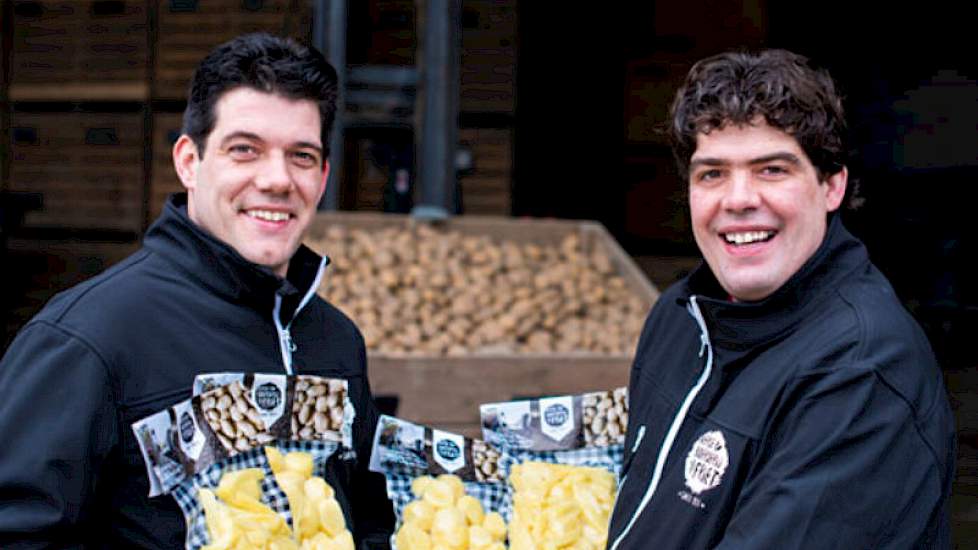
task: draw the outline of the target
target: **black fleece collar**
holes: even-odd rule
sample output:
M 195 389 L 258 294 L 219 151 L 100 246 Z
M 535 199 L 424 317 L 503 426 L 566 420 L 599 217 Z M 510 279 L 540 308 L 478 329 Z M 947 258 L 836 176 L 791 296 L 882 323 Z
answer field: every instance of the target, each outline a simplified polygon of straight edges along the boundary
M 209 290 L 230 300 L 249 304 L 265 311 L 271 311 L 275 293 L 284 297 L 283 310 L 292 311 L 317 278 L 323 258 L 302 244 L 289 263 L 286 279 L 281 278 L 269 268 L 249 262 L 230 246 L 201 228 L 189 218 L 187 211 L 187 197 L 184 192 L 169 196 L 160 217 L 149 228 L 144 240 L 145 247 L 163 256 L 190 278 L 198 282 Z
M 704 261 L 686 280 L 683 303 L 692 295 L 696 295 L 714 347 L 735 352 L 745 352 L 777 340 L 790 333 L 805 319 L 812 307 L 823 299 L 855 272 L 866 269 L 869 262 L 868 254 L 863 244 L 847 231 L 837 213 L 830 214 L 825 238 L 811 258 L 780 288 L 767 298 L 756 302 L 733 302 L 727 299 L 727 295 Z

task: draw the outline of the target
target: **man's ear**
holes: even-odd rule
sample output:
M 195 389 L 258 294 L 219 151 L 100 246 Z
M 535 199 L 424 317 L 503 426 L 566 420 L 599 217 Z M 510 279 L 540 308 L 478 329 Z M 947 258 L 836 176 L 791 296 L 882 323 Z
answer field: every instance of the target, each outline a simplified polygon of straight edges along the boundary
M 187 134 L 182 134 L 175 143 L 172 150 L 172 159 L 176 172 L 184 187 L 189 191 L 195 189 L 197 178 L 197 171 L 199 163 L 199 153 L 193 140 Z
M 825 193 L 826 212 L 832 212 L 839 208 L 844 197 L 847 186 L 848 174 L 847 169 L 844 165 L 839 171 L 827 177 L 821 185 L 825 187 L 821 190 Z

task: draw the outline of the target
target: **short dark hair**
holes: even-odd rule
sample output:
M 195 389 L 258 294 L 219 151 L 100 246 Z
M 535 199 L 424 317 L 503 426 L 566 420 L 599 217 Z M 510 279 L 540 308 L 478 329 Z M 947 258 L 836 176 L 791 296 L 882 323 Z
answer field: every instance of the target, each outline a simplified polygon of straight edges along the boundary
M 206 141 L 215 124 L 215 105 L 224 93 L 236 88 L 245 87 L 294 99 L 311 99 L 318 103 L 321 123 L 321 137 L 324 153 L 324 163 L 329 153 L 329 136 L 336 113 L 338 82 L 336 71 L 316 49 L 305 46 L 290 38 L 277 37 L 266 33 L 253 33 L 237 37 L 216 47 L 198 65 L 190 84 L 182 131 L 192 139 L 202 158 Z
M 695 151 L 697 134 L 724 128 L 727 124 L 745 125 L 762 116 L 769 125 L 792 135 L 817 169 L 820 181 L 839 171 L 846 165 L 845 124 L 842 102 L 832 78 L 824 69 L 814 67 L 806 57 L 784 50 L 773 49 L 757 52 L 727 52 L 701 60 L 692 66 L 670 109 L 671 126 L 669 132 L 680 173 L 684 178 L 688 177 L 690 159 Z

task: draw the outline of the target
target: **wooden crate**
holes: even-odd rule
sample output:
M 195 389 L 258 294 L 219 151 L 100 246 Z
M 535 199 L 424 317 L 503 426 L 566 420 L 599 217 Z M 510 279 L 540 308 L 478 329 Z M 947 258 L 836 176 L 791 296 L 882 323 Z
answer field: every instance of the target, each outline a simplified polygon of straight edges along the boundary
M 515 84 L 517 29 L 517 10 L 513 0 L 464 0 L 462 4 L 461 24 L 462 28 L 461 39 L 462 43 L 460 77 L 460 110 L 471 112 L 499 112 L 510 113 L 515 111 Z
M 154 75 L 154 92 L 158 98 L 185 99 L 189 82 L 198 63 L 214 47 L 240 34 L 263 31 L 278 35 L 294 37 L 307 43 L 311 40 L 312 0 L 163 0 L 158 3 L 159 32 L 156 45 Z
M 397 416 L 473 436 L 479 433 L 479 404 L 522 397 L 563 394 L 606 389 L 627 385 L 632 355 L 575 354 L 525 356 L 506 354 L 463 357 L 398 358 L 374 354 L 369 356 L 369 372 L 373 393 L 378 396 L 396 396 L 399 402 Z M 496 240 L 507 240 L 521 243 L 556 244 L 569 234 L 577 234 L 587 249 L 600 248 L 606 252 L 618 274 L 623 277 L 630 288 L 650 308 L 658 297 L 657 289 L 601 224 L 589 221 L 519 219 L 479 216 L 461 216 L 444 221 L 444 228 L 467 235 L 486 235 Z M 401 227 L 409 217 L 402 215 L 350 212 L 325 212 L 318 215 L 310 231 L 309 240 L 321 239 L 330 225 L 339 225 L 349 229 L 379 230 L 388 227 Z
M 9 190 L 40 193 L 43 198 L 43 209 L 26 213 L 24 227 L 125 230 L 137 232 L 141 230 L 143 217 L 143 119 L 141 113 L 35 113 L 13 112 L 11 116 L 11 154 Z
M 468 148 L 472 152 L 473 170 L 460 177 L 463 210 L 466 215 L 499 215 L 506 216 L 512 213 L 512 152 L 511 129 L 464 128 L 459 130 L 459 140 L 461 145 Z
M 13 15 L 10 98 L 16 100 L 75 100 L 79 99 L 140 100 L 148 97 L 147 70 L 148 56 L 147 9 L 145 2 L 130 0 L 99 0 L 88 2 L 76 1 L 35 0 L 14 3 Z
M 172 193 L 183 191 L 184 189 L 176 174 L 172 159 L 172 146 L 180 135 L 182 120 L 182 114 L 176 113 L 156 113 L 153 117 L 153 154 L 152 177 L 150 189 L 150 221 L 155 220 L 161 212 L 167 197 Z

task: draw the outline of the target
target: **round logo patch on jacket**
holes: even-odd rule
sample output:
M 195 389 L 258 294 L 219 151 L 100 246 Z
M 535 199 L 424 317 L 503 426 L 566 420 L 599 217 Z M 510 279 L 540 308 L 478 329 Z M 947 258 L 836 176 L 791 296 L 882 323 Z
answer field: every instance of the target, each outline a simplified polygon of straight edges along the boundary
M 718 430 L 705 432 L 693 445 L 687 456 L 685 463 L 685 477 L 686 485 L 695 496 L 718 486 L 729 464 L 729 458 L 724 435 Z

